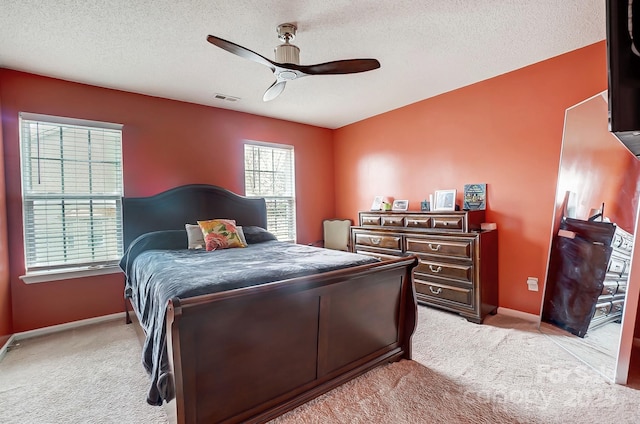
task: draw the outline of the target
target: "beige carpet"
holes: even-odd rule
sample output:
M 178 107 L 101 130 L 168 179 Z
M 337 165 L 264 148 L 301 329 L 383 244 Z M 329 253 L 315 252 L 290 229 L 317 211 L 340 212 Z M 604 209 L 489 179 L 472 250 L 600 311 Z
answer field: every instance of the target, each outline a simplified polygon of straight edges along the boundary
M 598 328 L 589 331 L 583 339 L 548 323 L 542 322 L 540 328 L 541 331 L 559 345 L 588 364 L 597 371 L 611 381 L 613 381 L 615 377 L 618 348 L 620 342 L 621 324 L 613 322 L 608 323 Z
M 414 361 L 399 362 L 371 372 L 277 419 L 273 423 L 552 423 L 640 423 L 640 391 L 609 383 L 589 367 L 583 364 L 538 331 L 534 323 L 499 315 L 487 317 L 483 326 L 470 323 L 456 315 L 420 306 L 418 328 L 414 338 Z
M 149 380 L 141 364 L 141 348 L 133 327 L 125 325 L 123 319 L 20 341 L 19 347 L 8 352 L 0 364 L 0 423 L 6 424 L 111 423 L 166 423 L 164 409 L 147 405 L 145 394 L 149 384 Z
M 274 420 L 271 424 L 326 423 L 635 423 L 640 421 L 640 391 L 608 383 L 597 373 L 577 360 L 538 331 L 534 324 L 500 315 L 489 317 L 484 325 L 472 324 L 456 315 L 420 306 L 418 329 L 414 337 L 414 361 L 401 361 L 374 370 Z M 162 408 L 148 406 L 145 401 L 148 382 L 140 364 L 140 347 L 133 329 L 118 321 L 25 341 L 20 348 L 9 352 L 0 365 L 0 423 L 165 423 L 166 419 Z

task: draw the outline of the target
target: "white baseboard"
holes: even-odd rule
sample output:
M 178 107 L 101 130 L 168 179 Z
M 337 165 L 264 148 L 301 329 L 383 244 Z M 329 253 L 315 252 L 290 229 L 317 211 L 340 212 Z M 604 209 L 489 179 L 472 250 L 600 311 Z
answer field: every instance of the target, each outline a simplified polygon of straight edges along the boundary
M 0 362 L 3 359 L 9 349 L 9 348 L 15 341 L 15 335 L 11 335 L 4 345 L 0 348 Z
M 502 307 L 498 307 L 497 313 L 503 315 L 522 319 L 524 320 L 539 323 L 540 319 L 539 315 L 532 314 L 516 310 L 506 308 Z
M 71 329 L 113 320 L 120 319 L 125 319 L 125 312 L 123 312 L 113 314 L 66 323 L 17 333 L 12 336 L 13 341 L 17 341 L 39 336 L 51 334 Z

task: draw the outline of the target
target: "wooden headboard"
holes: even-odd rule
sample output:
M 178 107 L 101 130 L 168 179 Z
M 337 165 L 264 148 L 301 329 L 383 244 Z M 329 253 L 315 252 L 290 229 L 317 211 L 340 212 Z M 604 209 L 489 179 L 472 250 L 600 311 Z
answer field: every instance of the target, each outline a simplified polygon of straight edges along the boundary
M 149 197 L 122 198 L 124 243 L 125 249 L 137 237 L 148 232 L 164 230 L 184 230 L 186 223 L 196 224 L 197 220 L 219 219 L 235 219 L 237 225 L 246 226 L 258 226 L 266 229 L 267 225 L 266 202 L 261 198 L 248 198 L 234 193 L 218 186 L 198 184 L 177 187 Z

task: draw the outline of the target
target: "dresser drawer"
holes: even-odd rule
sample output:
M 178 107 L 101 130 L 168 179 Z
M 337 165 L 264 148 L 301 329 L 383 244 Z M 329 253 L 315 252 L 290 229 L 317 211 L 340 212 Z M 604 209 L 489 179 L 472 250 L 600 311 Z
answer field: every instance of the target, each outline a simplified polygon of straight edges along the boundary
M 433 216 L 432 219 L 432 228 L 441 229 L 456 230 L 461 231 L 464 227 L 464 218 L 461 216 Z
M 417 274 L 423 274 L 426 276 L 434 276 L 453 279 L 469 283 L 473 282 L 473 267 L 472 265 L 444 263 L 431 261 L 420 258 L 418 266 L 413 270 Z
M 399 250 L 401 249 L 401 236 L 383 235 L 367 233 L 355 233 L 355 244 L 360 245 L 376 247 Z
M 404 226 L 408 228 L 425 228 L 427 229 L 432 227 L 432 219 L 427 216 L 405 216 Z
M 404 218 L 403 214 L 398 216 L 382 216 L 381 219 L 381 225 L 385 227 L 403 227 L 404 225 Z
M 356 248 L 355 253 L 375 257 L 381 260 L 387 260 L 396 259 L 401 256 L 399 255 L 393 255 L 388 253 L 384 253 L 373 250 L 369 250 L 357 249 Z
M 362 215 L 361 218 L 361 225 L 364 226 L 376 226 L 380 225 L 381 217 L 378 215 Z
M 594 319 L 608 315 L 611 310 L 611 302 L 600 302 L 596 304 L 594 313 L 593 318 Z
M 420 295 L 435 299 L 440 299 L 449 301 L 469 307 L 473 305 L 473 290 L 470 288 L 463 288 L 450 286 L 422 280 L 414 279 L 416 292 L 418 293 L 418 298 Z
M 627 281 L 625 280 L 623 281 L 619 281 L 618 286 L 616 292 L 617 295 L 621 295 L 619 294 L 625 295 L 627 291 Z
M 601 295 L 612 295 L 616 294 L 617 289 L 618 285 L 617 281 L 613 280 L 614 281 L 606 280 L 605 279 Z
M 622 313 L 624 306 L 624 299 L 616 300 L 614 299 L 611 304 L 611 309 L 609 313 L 609 315 L 618 314 L 622 314 Z
M 607 272 L 608 272 L 620 275 L 624 273 L 626 268 L 626 261 L 623 259 L 615 256 L 611 256 L 608 267 Z
M 405 250 L 410 253 L 422 253 L 426 254 L 468 259 L 472 259 L 473 253 L 474 240 L 452 240 L 437 238 L 432 238 L 426 237 L 424 238 L 410 237 L 405 238 Z

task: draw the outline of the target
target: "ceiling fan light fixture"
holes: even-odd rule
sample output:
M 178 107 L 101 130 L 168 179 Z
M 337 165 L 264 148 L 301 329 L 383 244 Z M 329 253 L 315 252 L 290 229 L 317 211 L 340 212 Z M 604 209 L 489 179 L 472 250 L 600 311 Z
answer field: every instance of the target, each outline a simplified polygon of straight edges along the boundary
M 278 79 L 285 80 L 293 80 L 297 78 L 297 74 L 295 72 L 291 71 L 282 71 L 278 73 L 277 74 Z

